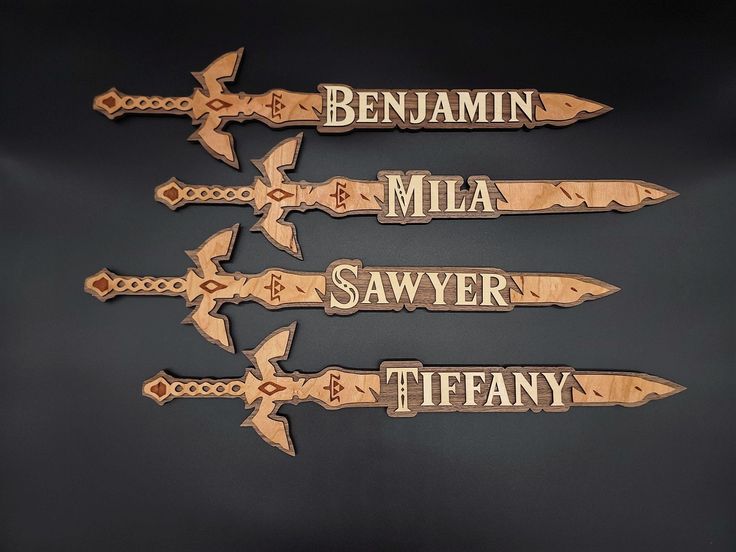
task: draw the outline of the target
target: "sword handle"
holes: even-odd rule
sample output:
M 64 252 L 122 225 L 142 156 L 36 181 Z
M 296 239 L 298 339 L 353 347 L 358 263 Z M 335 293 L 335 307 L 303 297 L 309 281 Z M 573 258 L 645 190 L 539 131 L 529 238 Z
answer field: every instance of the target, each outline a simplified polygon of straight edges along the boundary
M 192 109 L 192 97 L 146 96 L 128 95 L 120 92 L 114 88 L 95 97 L 93 104 L 94 109 L 104 114 L 111 120 L 129 113 L 169 114 L 182 115 L 189 115 Z
M 157 404 L 162 405 L 177 398 L 239 398 L 245 395 L 245 385 L 242 379 L 235 378 L 217 379 L 207 379 L 177 378 L 163 371 L 161 371 L 153 377 L 145 381 L 142 388 L 143 395 L 154 400 Z
M 156 187 L 154 197 L 159 202 L 174 210 L 191 203 L 236 204 L 249 204 L 253 198 L 253 189 L 249 186 L 190 185 L 173 178 L 166 182 Z
M 186 278 L 176 277 L 125 276 L 118 275 L 104 268 L 103 270 L 87 278 L 84 284 L 85 291 L 103 302 L 120 295 L 171 295 L 176 296 L 183 295 L 186 290 Z

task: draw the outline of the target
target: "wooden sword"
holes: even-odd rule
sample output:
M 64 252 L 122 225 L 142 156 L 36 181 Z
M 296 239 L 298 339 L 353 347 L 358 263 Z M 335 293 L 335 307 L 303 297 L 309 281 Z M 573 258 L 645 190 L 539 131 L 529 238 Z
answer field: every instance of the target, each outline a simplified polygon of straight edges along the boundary
M 380 223 L 393 224 L 427 223 L 434 219 L 492 219 L 503 215 L 520 214 L 577 213 L 609 211 L 632 211 L 676 197 L 677 193 L 658 185 L 640 180 L 566 180 L 494 181 L 486 176 L 470 176 L 466 182 L 459 176 L 436 176 L 427 171 L 379 171 L 377 180 L 361 180 L 338 176 L 319 183 L 290 180 L 286 172 L 295 168 L 302 139 L 301 134 L 282 141 L 263 157 L 252 162 L 261 174 L 249 184 L 237 186 L 189 184 L 173 177 L 155 189 L 155 199 L 173 210 L 192 204 L 217 204 L 250 205 L 261 218 L 250 230 L 261 232 L 275 246 L 301 259 L 302 255 L 293 223 L 284 220 L 291 211 L 320 210 L 335 218 L 353 215 L 374 215 Z
M 522 366 L 503 367 L 493 366 L 424 366 L 420 361 L 384 361 L 378 370 L 352 370 L 331 366 L 317 373 L 284 372 L 278 363 L 288 358 L 296 323 L 272 333 L 254 349 L 243 352 L 252 365 L 245 369 L 243 377 L 216 379 L 179 378 L 162 371 L 143 383 L 142 394 L 161 405 L 179 398 L 241 398 L 246 407 L 254 410 L 240 425 L 253 428 L 265 442 L 292 456 L 295 452 L 287 419 L 277 413 L 283 403 L 314 402 L 327 409 L 362 407 L 381 407 L 392 417 L 409 417 L 424 412 L 562 412 L 577 406 L 640 406 L 652 400 L 665 398 L 685 390 L 682 386 L 648 374 L 621 372 L 578 371 L 568 367 Z
M 327 314 L 347 315 L 359 311 L 395 311 L 422 308 L 434 311 L 508 311 L 517 306 L 575 306 L 587 300 L 601 298 L 618 291 L 617 287 L 597 279 L 571 274 L 510 272 L 488 267 L 363 267 L 361 260 L 341 259 L 332 262 L 324 272 L 306 272 L 269 268 L 257 274 L 228 273 L 220 265 L 230 257 L 238 231 L 238 224 L 212 235 L 196 250 L 187 252 L 195 265 L 182 276 L 172 277 L 140 276 L 123 276 L 104 269 L 85 279 L 84 290 L 103 302 L 120 295 L 165 295 L 182 297 L 193 310 L 183 323 L 192 323 L 204 338 L 234 353 L 227 317 L 217 312 L 223 303 L 257 302 L 269 310 L 290 307 L 322 307 Z
M 238 164 L 232 135 L 223 129 L 230 122 L 257 120 L 273 128 L 296 126 L 315 126 L 319 132 L 333 133 L 350 131 L 354 128 L 367 129 L 407 128 L 412 129 L 475 129 L 532 128 L 542 125 L 564 126 L 605 113 L 612 108 L 603 104 L 568 94 L 539 92 L 535 89 L 478 89 L 474 90 L 414 89 L 358 89 L 338 84 L 319 84 L 317 92 L 301 93 L 275 89 L 259 94 L 231 93 L 224 84 L 234 80 L 243 55 L 243 47 L 219 57 L 203 71 L 192 73 L 200 85 L 188 96 L 151 96 L 129 95 L 112 88 L 94 98 L 93 107 L 112 120 L 129 113 L 189 116 L 197 129 L 188 139 L 198 141 L 212 156 L 236 168 Z

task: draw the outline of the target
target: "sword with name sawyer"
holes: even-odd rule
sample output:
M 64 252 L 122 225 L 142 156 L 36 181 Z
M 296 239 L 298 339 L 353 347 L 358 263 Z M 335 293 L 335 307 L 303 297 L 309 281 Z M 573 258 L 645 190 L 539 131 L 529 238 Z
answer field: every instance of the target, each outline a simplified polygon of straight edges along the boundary
M 212 156 L 236 168 L 238 164 L 232 136 L 222 128 L 228 123 L 257 120 L 273 128 L 292 126 L 316 126 L 319 132 L 346 132 L 355 128 L 367 129 L 386 128 L 437 129 L 460 128 L 466 129 L 531 128 L 542 125 L 564 126 L 605 113 L 612 108 L 605 105 L 568 94 L 538 92 L 533 89 L 482 89 L 478 90 L 404 89 L 356 89 L 343 85 L 320 84 L 316 93 L 297 93 L 277 88 L 261 94 L 231 93 L 223 84 L 234 80 L 243 54 L 241 48 L 218 57 L 204 71 L 192 73 L 200 85 L 190 96 L 175 97 L 128 95 L 113 88 L 94 98 L 93 108 L 111 119 L 130 113 L 188 115 L 198 128 L 188 139 L 198 141 Z
M 463 179 L 458 176 L 434 176 L 425 171 L 380 171 L 378 180 L 372 181 L 335 177 L 321 183 L 291 181 L 284 172 L 295 168 L 302 138 L 301 134 L 282 141 L 261 159 L 251 161 L 263 176 L 254 178 L 250 185 L 236 186 L 210 185 L 191 185 L 174 178 L 158 186 L 155 191 L 155 199 L 174 211 L 191 203 L 233 204 L 250 205 L 261 218 L 250 230 L 262 232 L 274 246 L 302 259 L 294 225 L 284 220 L 291 211 L 321 210 L 333 217 L 374 214 L 381 223 L 426 223 L 435 218 L 495 218 L 502 215 L 515 214 L 572 213 L 611 211 L 632 211 L 676 197 L 677 193 L 666 188 L 640 180 L 576 180 L 492 181 L 486 176 L 468 177 L 468 189 L 462 189 Z
M 617 287 L 593 278 L 570 274 L 534 273 L 511 273 L 488 267 L 364 267 L 361 261 L 343 259 L 335 261 L 323 272 L 296 272 L 275 268 L 268 269 L 258 274 L 228 273 L 219 264 L 230 258 L 238 230 L 238 224 L 213 234 L 196 250 L 186 252 L 196 265 L 180 277 L 123 276 L 104 269 L 85 279 L 84 290 L 100 300 L 106 301 L 120 295 L 165 295 L 182 297 L 193 310 L 182 323 L 192 323 L 204 338 L 234 353 L 227 317 L 217 312 L 222 304 L 256 301 L 269 310 L 290 307 L 321 307 L 329 314 L 347 315 L 362 310 L 396 311 L 420 308 L 439 311 L 508 311 L 517 306 L 575 306 L 587 300 L 600 298 L 618 291 Z
M 253 411 L 241 425 L 254 428 L 265 442 L 293 456 L 295 452 L 286 418 L 276 413 L 283 403 L 314 402 L 330 410 L 349 407 L 382 407 L 393 417 L 410 417 L 419 412 L 563 412 L 574 406 L 638 406 L 679 393 L 684 387 L 661 378 L 642 373 L 578 371 L 568 367 L 525 366 L 521 367 L 452 366 L 448 367 L 423 366 L 420 361 L 384 361 L 378 370 L 349 370 L 333 366 L 314 374 L 282 371 L 278 363 L 288 357 L 296 325 L 293 323 L 272 333 L 254 349 L 243 352 L 251 363 L 241 378 L 206 379 L 178 378 L 162 371 L 143 383 L 142 394 L 161 405 L 178 398 L 239 398 Z

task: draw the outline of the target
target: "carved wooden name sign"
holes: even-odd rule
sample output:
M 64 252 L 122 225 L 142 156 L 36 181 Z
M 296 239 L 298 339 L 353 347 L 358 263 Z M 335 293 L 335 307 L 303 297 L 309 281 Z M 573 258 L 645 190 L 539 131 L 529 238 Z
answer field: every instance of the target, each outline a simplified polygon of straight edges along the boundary
M 291 455 L 295 454 L 287 420 L 276 413 L 281 404 L 312 401 L 328 409 L 352 407 L 386 407 L 389 416 L 410 417 L 422 412 L 563 412 L 574 406 L 640 406 L 651 400 L 665 398 L 685 390 L 682 386 L 654 376 L 638 373 L 577 371 L 568 367 L 510 367 L 482 366 L 424 367 L 420 361 L 384 361 L 378 370 L 349 370 L 338 367 L 330 367 L 316 374 L 284 373 L 277 362 L 288 357 L 296 325 L 295 323 L 272 333 L 253 350 L 243 352 L 252 364 L 241 378 L 215 379 L 181 379 L 161 371 L 143 384 L 142 394 L 162 405 L 176 398 L 239 398 L 253 411 L 241 425 L 253 427 L 267 443 Z
M 243 186 L 191 185 L 174 178 L 158 186 L 155 191 L 155 199 L 174 210 L 191 203 L 244 204 L 251 205 L 262 218 L 250 230 L 262 232 L 273 245 L 301 259 L 301 251 L 293 224 L 284 221 L 289 212 L 319 209 L 334 217 L 367 214 L 375 215 L 381 223 L 407 224 L 412 223 L 426 223 L 435 218 L 464 219 L 486 218 L 490 219 L 509 214 L 566 213 L 612 211 L 631 211 L 676 197 L 677 193 L 658 185 L 638 180 L 576 180 L 492 181 L 488 176 L 472 176 L 467 179 L 467 190 L 461 176 L 435 176 L 426 171 L 380 171 L 375 181 L 335 177 L 321 183 L 293 182 L 284 173 L 296 165 L 302 138 L 301 133 L 280 143 L 262 158 L 252 161 L 263 176 L 254 178 L 252 184 Z
M 616 292 L 619 288 L 595 279 L 577 275 L 509 272 L 494 268 L 458 267 L 363 267 L 361 261 L 341 259 L 333 262 L 325 272 L 296 272 L 273 268 L 254 275 L 225 272 L 219 264 L 230 257 L 238 230 L 237 225 L 212 235 L 196 251 L 187 252 L 197 267 L 188 269 L 183 277 L 121 276 L 104 269 L 85 279 L 84 290 L 103 302 L 119 295 L 158 295 L 181 296 L 194 310 L 183 322 L 193 324 L 204 338 L 234 353 L 227 317 L 217 312 L 221 304 L 256 301 L 268 309 L 291 307 L 321 307 L 329 314 L 348 315 L 360 310 L 385 311 L 413 310 L 417 308 L 440 311 L 508 311 L 517 306 L 572 306 Z
M 211 155 L 234 167 L 239 167 L 232 136 L 222 129 L 230 121 L 258 120 L 274 128 L 289 126 L 316 126 L 318 131 L 329 133 L 346 132 L 355 128 L 366 129 L 406 128 L 415 129 L 437 129 L 460 128 L 467 129 L 532 128 L 542 125 L 564 126 L 610 111 L 608 106 L 568 94 L 538 92 L 532 88 L 516 89 L 356 89 L 342 84 L 320 84 L 316 93 L 298 93 L 277 89 L 261 94 L 231 93 L 223 84 L 234 80 L 243 54 L 243 48 L 218 57 L 204 71 L 192 73 L 200 85 L 190 96 L 176 97 L 127 95 L 113 88 L 94 98 L 93 107 L 111 119 L 130 113 L 188 115 L 198 128 L 189 139 L 199 141 Z

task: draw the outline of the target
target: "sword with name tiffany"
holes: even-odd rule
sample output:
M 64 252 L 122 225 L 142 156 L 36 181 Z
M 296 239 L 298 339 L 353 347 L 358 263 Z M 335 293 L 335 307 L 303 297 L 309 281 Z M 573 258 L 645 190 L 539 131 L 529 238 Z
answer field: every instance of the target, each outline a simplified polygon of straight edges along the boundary
M 356 89 L 343 85 L 320 84 L 316 93 L 298 93 L 276 88 L 260 94 L 232 93 L 223 84 L 234 80 L 243 54 L 243 48 L 221 55 L 203 71 L 192 73 L 200 85 L 190 96 L 176 97 L 128 95 L 113 88 L 94 98 L 93 108 L 112 119 L 131 113 L 178 115 L 188 115 L 198 128 L 188 139 L 198 141 L 211 155 L 233 167 L 238 167 L 232 135 L 222 129 L 227 123 L 257 120 L 273 128 L 292 126 L 316 126 L 319 132 L 346 132 L 354 128 L 369 129 L 403 128 L 420 129 L 465 129 L 532 128 L 542 125 L 564 126 L 605 113 L 611 109 L 606 105 L 568 94 L 539 92 L 534 89 L 431 90 L 427 89 Z
M 302 139 L 301 134 L 282 141 L 262 158 L 252 162 L 261 174 L 249 185 L 235 186 L 213 185 L 191 185 L 174 178 L 158 186 L 155 191 L 155 199 L 173 210 L 192 204 L 229 204 L 250 205 L 261 218 L 250 230 L 261 232 L 274 246 L 302 259 L 294 225 L 284 219 L 292 211 L 322 210 L 334 218 L 352 215 L 375 215 L 381 223 L 426 223 L 435 218 L 458 219 L 496 218 L 502 215 L 520 214 L 571 213 L 611 211 L 632 211 L 676 197 L 677 193 L 656 184 L 638 180 L 566 180 L 494 181 L 485 176 L 469 177 L 467 189 L 463 189 L 463 179 L 458 176 L 435 176 L 425 171 L 379 171 L 377 180 L 359 180 L 342 177 L 333 177 L 322 183 L 291 181 L 285 173 L 295 167 Z
M 180 277 L 123 276 L 104 269 L 85 279 L 84 290 L 100 300 L 106 301 L 120 295 L 165 295 L 182 297 L 193 310 L 182 322 L 193 324 L 203 337 L 229 351 L 234 352 L 227 316 L 217 313 L 223 303 L 257 302 L 269 310 L 290 307 L 322 307 L 327 314 L 347 315 L 361 310 L 380 311 L 413 310 L 417 308 L 439 311 L 508 311 L 517 306 L 575 306 L 587 300 L 601 298 L 618 291 L 617 287 L 593 278 L 571 274 L 507 272 L 487 267 L 363 267 L 361 260 L 335 260 L 324 272 L 298 272 L 272 268 L 257 274 L 230 273 L 223 270 L 220 263 L 230 258 L 238 230 L 238 224 L 212 235 L 196 250 L 186 252 L 196 265 Z
M 293 323 L 272 333 L 254 349 L 243 352 L 252 364 L 240 378 L 204 379 L 179 378 L 162 371 L 144 382 L 141 393 L 161 405 L 178 398 L 239 398 L 253 411 L 242 423 L 242 427 L 253 427 L 265 442 L 293 456 L 295 452 L 287 419 L 277 413 L 283 403 L 314 402 L 327 409 L 358 407 L 382 407 L 393 417 L 410 417 L 423 412 L 563 412 L 574 406 L 640 406 L 652 400 L 666 398 L 686 389 L 675 383 L 643 373 L 578 371 L 568 367 L 522 366 L 454 366 L 448 367 L 424 366 L 418 361 L 384 361 L 378 370 L 349 370 L 334 365 L 314 374 L 282 371 L 279 362 L 287 359 L 297 324 Z

